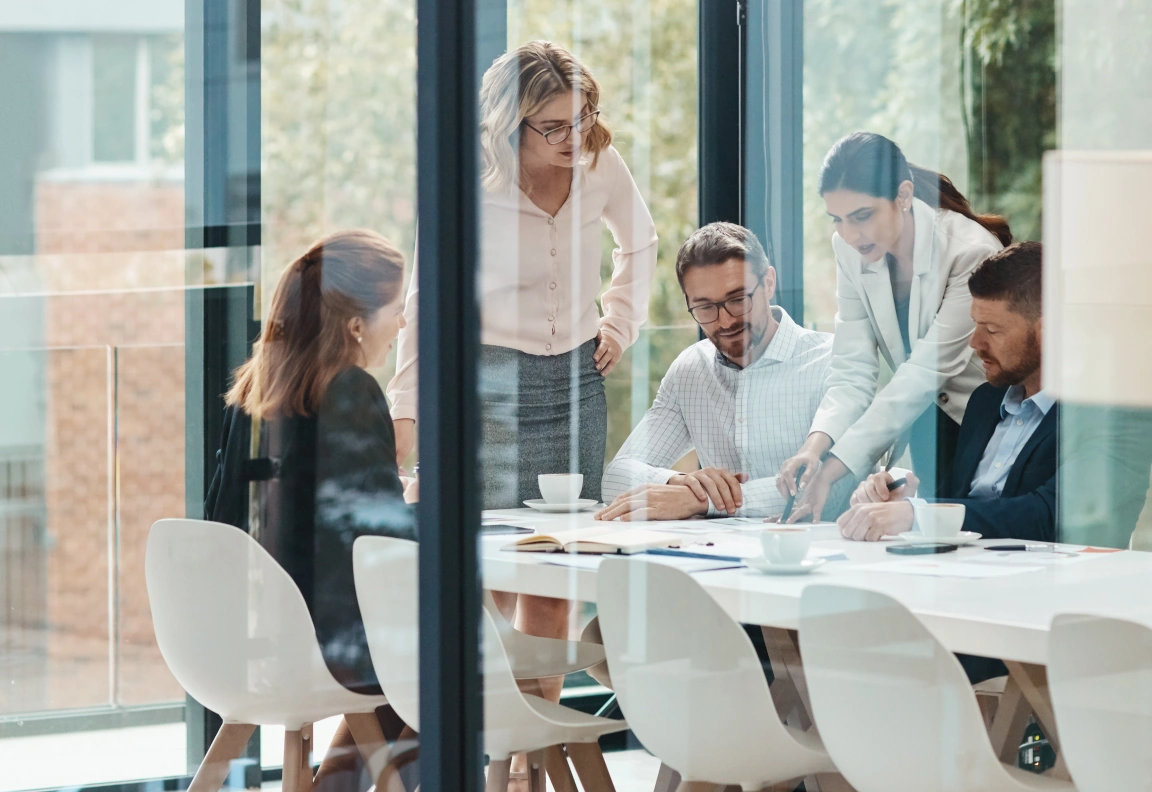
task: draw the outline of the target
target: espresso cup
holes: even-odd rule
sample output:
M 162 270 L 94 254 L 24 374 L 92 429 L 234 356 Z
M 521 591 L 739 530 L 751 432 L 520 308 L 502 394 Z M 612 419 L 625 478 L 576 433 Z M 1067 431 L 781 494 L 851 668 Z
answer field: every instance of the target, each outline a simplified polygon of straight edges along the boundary
M 775 526 L 763 529 L 760 533 L 760 540 L 764 556 L 771 564 L 798 564 L 806 558 L 811 542 L 811 534 L 808 528 L 801 526 Z
M 917 510 L 917 522 L 921 533 L 925 538 L 944 539 L 956 538 L 961 532 L 965 514 L 965 506 L 961 504 L 939 503 L 937 504 L 926 504 Z
M 582 492 L 583 474 L 543 474 L 538 476 L 538 484 L 543 500 L 550 504 L 571 504 L 578 501 Z

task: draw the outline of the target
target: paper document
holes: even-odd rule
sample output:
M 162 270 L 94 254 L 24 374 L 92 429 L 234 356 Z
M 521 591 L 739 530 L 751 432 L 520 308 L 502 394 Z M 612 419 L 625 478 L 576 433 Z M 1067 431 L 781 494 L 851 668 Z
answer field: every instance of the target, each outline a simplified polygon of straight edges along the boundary
M 643 555 L 644 561 L 674 567 L 690 573 L 733 568 L 743 566 L 736 562 L 669 556 L 655 556 Z M 597 570 L 606 555 L 596 555 L 564 553 L 550 554 L 543 559 L 545 563 L 573 568 Z
M 1079 553 L 1036 551 L 990 551 L 980 555 L 966 559 L 961 563 L 977 563 L 993 565 L 1020 566 L 1038 565 L 1053 566 L 1072 564 L 1101 557 L 1097 555 Z
M 999 565 L 969 561 L 944 561 L 929 559 L 910 558 L 895 561 L 860 565 L 851 567 L 851 571 L 871 571 L 901 574 L 964 578 L 973 579 L 997 577 L 1039 571 L 1044 567 L 1037 565 Z

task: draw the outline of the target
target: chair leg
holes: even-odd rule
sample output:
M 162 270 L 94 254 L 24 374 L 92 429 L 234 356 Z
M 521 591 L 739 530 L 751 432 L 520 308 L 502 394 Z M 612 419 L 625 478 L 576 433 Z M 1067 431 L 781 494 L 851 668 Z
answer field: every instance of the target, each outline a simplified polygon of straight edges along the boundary
M 615 792 L 614 786 L 599 745 L 594 743 L 570 743 L 566 745 L 567 751 L 585 792 Z
M 241 756 L 257 726 L 249 724 L 233 724 L 225 723 L 218 732 L 208 750 L 189 787 L 187 792 L 218 792 L 227 779 L 231 762 Z
M 527 767 L 529 786 L 529 792 L 547 792 L 545 776 L 547 763 L 545 752 L 541 750 L 527 753 Z
M 578 792 L 576 784 L 569 766 L 567 755 L 562 745 L 553 745 L 544 750 L 547 773 L 556 792 Z
M 680 774 L 662 762 L 659 769 L 653 792 L 676 792 L 681 782 L 681 778 Z
M 282 788 L 283 792 L 298 792 L 303 781 L 304 743 L 302 732 L 298 730 L 285 730 L 284 745 Z
M 344 716 L 372 782 L 382 789 L 381 780 L 385 770 L 391 762 L 391 752 L 379 721 L 374 712 L 366 713 L 349 713 Z
M 486 792 L 507 792 L 511 762 L 511 757 L 500 760 L 489 760 L 488 774 L 485 788 Z

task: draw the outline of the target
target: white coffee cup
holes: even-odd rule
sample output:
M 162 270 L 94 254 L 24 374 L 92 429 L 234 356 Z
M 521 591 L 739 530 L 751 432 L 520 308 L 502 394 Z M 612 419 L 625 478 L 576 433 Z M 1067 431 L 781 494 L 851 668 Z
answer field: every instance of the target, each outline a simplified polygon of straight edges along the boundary
M 760 540 L 764 556 L 771 564 L 798 564 L 806 558 L 811 542 L 811 534 L 808 528 L 801 526 L 774 526 L 763 529 L 760 533 Z
M 542 497 L 547 504 L 572 504 L 578 502 L 582 490 L 583 480 L 583 474 L 543 474 L 538 476 L 538 484 Z
M 964 504 L 937 503 L 923 505 L 917 512 L 917 524 L 922 535 L 927 538 L 944 539 L 956 538 L 961 532 L 965 514 L 965 508 Z

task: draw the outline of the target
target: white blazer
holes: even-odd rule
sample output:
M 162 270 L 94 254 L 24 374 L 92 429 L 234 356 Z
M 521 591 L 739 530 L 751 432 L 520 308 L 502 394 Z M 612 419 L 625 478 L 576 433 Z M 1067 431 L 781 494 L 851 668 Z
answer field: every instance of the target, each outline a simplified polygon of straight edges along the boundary
M 975 326 L 970 314 L 971 296 L 966 283 L 975 267 L 1003 247 L 997 238 L 978 223 L 950 210 L 936 209 L 914 197 L 912 211 L 915 224 L 914 261 L 908 317 L 911 354 L 906 356 L 900 331 L 886 257 L 870 265 L 836 233 L 831 238 L 837 262 L 837 294 L 838 304 L 829 387 L 815 417 L 810 431 L 827 433 L 835 442 L 833 452 L 856 476 L 864 476 L 933 401 L 957 422 L 961 422 L 971 392 L 986 380 L 981 360 L 968 345 Z M 877 394 L 880 354 L 894 372 L 891 381 Z

